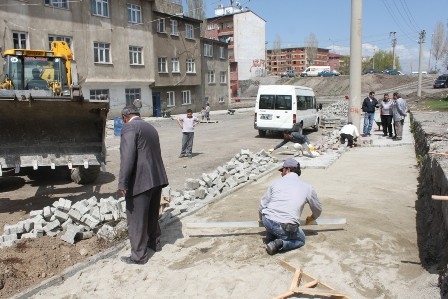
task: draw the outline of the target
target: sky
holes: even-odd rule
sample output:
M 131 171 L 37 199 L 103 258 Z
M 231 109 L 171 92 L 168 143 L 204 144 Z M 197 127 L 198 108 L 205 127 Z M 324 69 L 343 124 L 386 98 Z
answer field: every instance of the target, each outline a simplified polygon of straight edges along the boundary
M 422 69 L 434 68 L 435 58 L 430 59 L 431 45 L 431 38 L 438 22 L 448 25 L 448 0 L 362 0 L 362 55 L 366 57 L 373 55 L 375 51 L 381 50 L 392 51 L 392 45 L 391 32 L 396 32 L 395 36 L 397 42 L 395 50 L 396 54 L 399 58 L 402 69 L 405 73 L 418 70 L 419 44 L 418 45 L 419 33 L 423 30 L 427 31 L 423 47 Z M 266 36 L 267 48 L 271 49 L 276 38 L 280 37 L 283 47 L 303 47 L 308 36 L 312 33 L 316 36 L 319 48 L 327 48 L 337 53 L 347 55 L 350 51 L 351 0 L 238 0 L 241 5 L 248 8 L 260 17 L 266 21 Z M 220 4 L 230 6 L 230 0 L 204 0 L 206 17 L 213 17 L 215 8 Z M 440 60 L 437 67 L 441 67 Z M 448 27 L 444 28 L 448 31 Z

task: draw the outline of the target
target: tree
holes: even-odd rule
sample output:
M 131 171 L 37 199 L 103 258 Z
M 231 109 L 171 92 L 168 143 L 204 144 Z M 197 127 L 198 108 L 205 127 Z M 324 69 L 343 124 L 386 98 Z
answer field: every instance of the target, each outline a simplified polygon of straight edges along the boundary
M 187 8 L 188 10 L 186 14 L 189 17 L 201 20 L 205 20 L 206 19 L 205 8 L 206 10 L 205 4 L 203 0 L 186 0 Z M 205 28 L 204 29 L 202 22 L 201 24 L 201 36 L 204 36 Z
M 282 41 L 280 36 L 278 35 L 277 34 L 273 43 L 272 52 L 273 55 L 275 55 L 276 68 L 277 70 L 277 75 L 279 75 L 279 70 L 278 57 L 281 53 L 281 47 Z
M 375 63 L 375 69 L 382 70 L 388 69 L 393 67 L 393 52 L 391 51 L 379 50 L 375 52 L 375 54 L 368 60 L 363 62 L 362 64 L 362 68 L 365 69 L 372 68 L 373 62 L 374 59 Z M 401 70 L 401 66 L 400 63 L 399 58 L 397 55 L 395 58 L 395 62 L 396 68 L 397 70 Z
M 448 47 L 448 42 L 444 24 L 441 22 L 436 23 L 436 27 L 432 36 L 431 45 L 431 55 L 434 57 L 435 61 L 435 65 L 434 67 L 437 72 L 437 65 L 438 61 L 446 55 L 447 55 Z
M 314 33 L 310 33 L 308 37 L 305 40 L 305 47 L 306 59 L 308 63 L 308 66 L 312 65 L 316 57 L 318 45 L 318 42 L 316 37 Z
M 347 56 L 343 56 L 340 58 L 340 62 L 339 71 L 341 74 L 348 75 L 350 74 L 350 57 L 348 54 Z

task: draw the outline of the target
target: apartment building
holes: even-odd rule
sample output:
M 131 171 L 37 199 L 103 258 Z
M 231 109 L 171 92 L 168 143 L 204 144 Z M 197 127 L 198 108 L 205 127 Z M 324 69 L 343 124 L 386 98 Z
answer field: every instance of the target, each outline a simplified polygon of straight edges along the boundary
M 58 40 L 64 40 L 70 45 L 78 66 L 78 71 L 84 97 L 94 99 L 101 95 L 109 97 L 111 109 L 110 116 L 118 115 L 122 108 L 137 98 L 143 101 L 142 115 L 152 115 L 152 106 L 151 87 L 154 83 L 154 62 L 152 31 L 147 28 L 152 22 L 152 7 L 154 0 L 130 0 L 125 2 L 108 0 L 75 1 L 63 0 L 3 0 L 0 6 L 0 14 L 3 20 L 0 24 L 0 29 L 4 37 L 1 45 L 2 49 L 19 48 L 49 50 L 51 41 Z
M 308 55 L 305 47 L 295 47 L 291 48 L 285 48 L 272 50 L 267 50 L 267 66 L 268 72 L 272 75 L 279 75 L 283 72 L 289 71 L 293 71 L 299 74 L 306 69 L 309 65 L 315 65 L 320 66 L 329 65 L 329 49 L 317 48 L 314 57 L 310 57 L 310 55 Z
M 202 68 L 201 72 L 202 76 L 202 88 L 201 93 L 204 95 L 202 105 L 209 103 L 212 110 L 227 109 L 230 98 L 229 97 L 229 82 L 228 78 L 229 74 L 228 47 L 227 43 L 211 39 L 201 38 L 202 60 Z
M 243 8 L 237 1 L 236 3 L 226 7 L 219 5 L 215 10 L 215 17 L 207 18 L 205 26 L 205 37 L 211 39 L 222 41 L 228 44 L 228 52 L 230 68 L 230 80 L 231 96 L 234 97 L 238 95 L 238 81 L 245 80 L 249 80 L 261 75 L 265 74 L 266 65 L 265 62 L 266 51 L 265 36 L 265 29 L 266 21 L 247 8 Z

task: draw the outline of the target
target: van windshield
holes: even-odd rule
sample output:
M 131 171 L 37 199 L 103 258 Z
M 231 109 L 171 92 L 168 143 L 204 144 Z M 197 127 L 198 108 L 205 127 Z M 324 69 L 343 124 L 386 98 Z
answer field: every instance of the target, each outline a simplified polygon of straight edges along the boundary
M 283 110 L 291 110 L 292 108 L 292 96 L 290 95 L 260 95 L 259 104 L 259 109 Z

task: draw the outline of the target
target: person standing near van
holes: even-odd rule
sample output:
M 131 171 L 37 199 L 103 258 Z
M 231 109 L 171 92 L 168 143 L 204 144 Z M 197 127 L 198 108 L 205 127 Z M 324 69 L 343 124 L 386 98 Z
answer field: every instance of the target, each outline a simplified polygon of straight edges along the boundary
M 208 122 L 210 119 L 210 107 L 209 103 L 207 103 L 205 109 L 205 116 Z
M 196 116 L 193 116 L 193 113 L 191 109 L 187 109 L 187 114 L 182 116 L 178 118 L 178 123 L 182 130 L 182 149 L 179 158 L 186 157 L 192 158 L 192 151 L 194 135 L 194 127 L 200 122 Z
M 392 104 L 393 104 L 389 97 L 388 93 L 384 93 L 383 99 L 380 105 L 380 110 L 381 122 L 383 129 L 383 135 L 385 138 L 388 134 L 390 138 L 392 138 L 393 134 L 392 129 L 392 121 L 393 117 Z
M 376 92 L 372 91 L 371 91 L 368 96 L 364 100 L 362 106 L 362 110 L 365 114 L 364 113 L 364 117 L 363 136 L 371 136 L 370 132 L 374 121 L 375 109 L 378 108 L 378 102 L 376 98 L 374 97 Z

